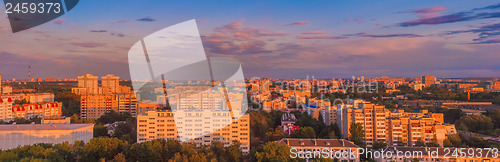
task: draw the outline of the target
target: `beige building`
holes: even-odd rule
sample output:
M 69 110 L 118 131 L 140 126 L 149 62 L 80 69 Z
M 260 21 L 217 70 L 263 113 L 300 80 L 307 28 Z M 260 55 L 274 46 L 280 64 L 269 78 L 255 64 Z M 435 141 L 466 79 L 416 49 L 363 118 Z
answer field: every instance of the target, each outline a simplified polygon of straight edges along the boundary
M 250 148 L 250 123 L 248 114 L 244 115 L 239 118 L 232 121 L 230 111 L 226 110 L 186 110 L 177 112 L 165 111 L 149 111 L 146 115 L 137 115 L 137 142 L 142 142 L 156 139 L 179 140 L 183 142 L 194 142 L 200 145 L 208 145 L 213 141 L 219 141 L 223 142 L 225 146 L 231 145 L 233 141 L 238 141 L 242 144 L 240 148 L 243 152 L 248 153 Z
M 83 76 L 78 76 L 78 87 L 72 89 L 72 92 L 76 94 L 81 95 L 81 106 L 80 117 L 86 119 L 96 119 L 112 110 L 118 112 L 129 112 L 134 118 L 138 112 L 138 104 L 137 100 L 130 87 L 124 86 L 119 86 L 119 77 L 109 74 L 101 78 L 102 82 L 100 87 L 98 84 L 98 77 L 90 74 L 86 74 Z
M 382 142 L 386 142 L 386 128 L 385 111 L 385 107 L 377 105 L 368 102 L 364 102 L 360 103 L 356 103 L 358 107 L 350 106 L 345 106 L 354 108 L 350 108 L 338 110 L 339 112 L 337 119 L 341 121 L 339 125 L 342 133 L 343 137 L 349 137 L 350 133 L 350 128 L 353 123 L 360 124 L 364 130 L 366 145 L 367 147 L 371 147 L 372 144 L 377 141 Z
M 86 90 L 86 91 L 82 93 L 95 93 L 93 94 L 99 93 L 98 82 L 98 76 L 94 76 L 91 74 L 86 74 L 82 76 L 78 76 L 78 88 L 85 88 Z
M 62 114 L 62 103 L 58 102 L 40 102 L 42 103 L 34 104 L 13 105 L 12 109 L 13 117 L 16 118 L 22 118 L 43 117 L 60 117 Z
M 119 93 L 119 87 L 120 89 L 119 82 L 119 77 L 117 76 L 111 75 L 113 74 L 108 74 L 107 76 L 101 77 L 101 83 L 104 93 Z
M 65 142 L 73 143 L 77 140 L 82 140 L 85 142 L 89 142 L 93 137 L 93 128 L 94 124 L 12 124 L 10 125 L 0 125 L 0 149 L 5 150 L 15 148 L 20 146 L 37 144 L 38 143 L 49 143 L 53 144 Z
M 112 97 L 111 95 L 99 94 L 87 94 L 81 96 L 81 105 L 80 109 L 81 109 L 80 113 L 80 117 L 84 119 L 96 119 L 108 112 L 112 111 Z
M 54 94 L 52 93 L 30 93 L 23 96 L 23 99 L 27 99 L 25 100 L 29 102 L 29 103 L 33 103 L 48 102 L 54 102 Z
M 13 119 L 14 118 L 13 115 L 12 111 L 13 101 L 15 101 L 10 98 L 6 97 L 0 97 L 0 120 L 9 121 Z

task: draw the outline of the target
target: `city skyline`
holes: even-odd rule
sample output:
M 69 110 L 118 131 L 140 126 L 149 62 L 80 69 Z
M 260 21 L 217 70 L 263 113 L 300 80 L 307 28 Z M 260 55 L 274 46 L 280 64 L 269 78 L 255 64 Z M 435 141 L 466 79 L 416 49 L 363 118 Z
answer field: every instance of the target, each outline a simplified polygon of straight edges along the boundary
M 382 3 L 353 1 L 347 2 L 333 2 L 321 1 L 312 3 L 275 1 L 254 3 L 246 2 L 227 2 L 221 5 L 216 5 L 205 2 L 194 3 L 188 2 L 161 2 L 145 10 L 141 9 L 149 3 L 138 4 L 134 1 L 120 1 L 121 7 L 110 9 L 101 1 L 83 1 L 73 10 L 55 20 L 29 30 L 13 34 L 8 25 L 8 19 L 0 17 L 0 43 L 8 47 L 0 49 L 0 66 L 5 78 L 25 79 L 28 65 L 32 67 L 32 74 L 46 78 L 73 78 L 84 73 L 92 73 L 100 76 L 110 73 L 119 75 L 126 80 L 130 79 L 127 61 L 127 52 L 132 45 L 143 37 L 158 30 L 193 18 L 197 20 L 207 56 L 225 56 L 237 58 L 242 64 L 246 78 L 256 77 L 285 78 L 303 78 L 314 75 L 318 78 L 338 77 L 348 78 L 354 75 L 372 77 L 385 75 L 391 77 L 415 77 L 425 75 L 432 75 L 445 78 L 474 77 L 500 77 L 498 34 L 500 25 L 496 18 L 500 17 L 498 10 L 500 5 L 487 1 L 476 2 L 468 1 L 441 1 L 417 1 L 409 2 L 387 1 Z M 0 12 L 5 12 L 5 8 L 0 8 Z

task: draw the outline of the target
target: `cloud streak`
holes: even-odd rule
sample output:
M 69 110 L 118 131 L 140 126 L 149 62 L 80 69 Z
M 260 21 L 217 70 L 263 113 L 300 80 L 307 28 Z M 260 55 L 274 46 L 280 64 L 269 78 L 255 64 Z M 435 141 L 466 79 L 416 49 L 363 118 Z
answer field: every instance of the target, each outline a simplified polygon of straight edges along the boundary
M 468 11 L 458 12 L 446 15 L 438 16 L 427 18 L 425 16 L 420 19 L 404 22 L 397 25 L 404 27 L 409 27 L 423 25 L 434 25 L 459 22 L 483 19 L 495 18 L 499 18 L 500 16 L 500 12 L 476 12 L 479 10 L 498 8 L 498 6 L 496 5 L 491 5 L 493 6 L 489 6 L 481 8 L 473 9 Z M 433 11 L 439 11 L 444 9 L 433 9 L 427 8 L 429 9 L 419 10 L 419 12 L 426 13 Z
M 148 22 L 152 22 L 156 21 L 156 20 L 149 17 L 144 17 L 146 18 L 137 19 L 137 21 Z
M 103 33 L 108 31 L 106 30 L 90 30 L 90 32 L 99 33 Z
M 289 26 L 302 25 L 306 25 L 310 23 L 306 21 L 297 21 L 289 24 L 283 25 L 285 26 Z

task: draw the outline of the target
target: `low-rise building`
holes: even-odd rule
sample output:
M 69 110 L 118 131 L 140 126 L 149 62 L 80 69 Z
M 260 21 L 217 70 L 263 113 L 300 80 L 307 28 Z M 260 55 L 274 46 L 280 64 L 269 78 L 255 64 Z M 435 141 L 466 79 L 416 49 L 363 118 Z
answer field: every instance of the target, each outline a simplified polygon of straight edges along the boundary
M 0 149 L 5 150 L 15 148 L 20 146 L 37 144 L 38 143 L 49 143 L 54 144 L 61 143 L 65 142 L 74 143 L 74 141 L 81 140 L 85 142 L 89 142 L 93 137 L 93 128 L 94 124 L 12 124 L 8 125 L 0 125 Z
M 13 117 L 16 118 L 23 118 L 42 117 L 60 117 L 62 114 L 62 103 L 58 102 L 52 102 L 54 103 L 48 102 L 40 102 L 42 103 L 34 104 L 13 105 L 12 109 Z

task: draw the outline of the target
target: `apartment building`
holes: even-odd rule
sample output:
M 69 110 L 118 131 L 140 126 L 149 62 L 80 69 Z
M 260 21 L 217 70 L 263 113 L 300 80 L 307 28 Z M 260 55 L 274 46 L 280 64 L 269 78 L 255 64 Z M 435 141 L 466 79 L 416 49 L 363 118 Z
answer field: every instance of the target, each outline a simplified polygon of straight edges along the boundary
M 33 104 L 13 105 L 12 108 L 12 114 L 14 118 L 22 118 L 43 117 L 60 117 L 62 114 L 62 103 L 58 102 L 42 102 L 37 104 Z
M 343 137 L 348 138 L 350 134 L 350 128 L 353 123 L 358 123 L 362 126 L 365 136 L 366 147 L 371 147 L 374 142 L 382 142 L 386 143 L 390 146 L 403 145 L 410 146 L 414 146 L 418 140 L 427 143 L 433 142 L 435 141 L 442 146 L 447 135 L 457 133 L 453 125 L 448 125 L 444 123 L 444 117 L 442 113 L 431 113 L 426 110 L 424 110 L 417 112 L 405 112 L 402 110 L 396 110 L 392 112 L 386 110 L 384 106 L 377 105 L 364 101 L 351 100 L 349 104 L 341 105 L 337 105 L 338 109 L 337 114 L 337 121 Z
M 80 117 L 84 119 L 96 119 L 105 114 L 105 113 L 109 113 L 112 110 L 113 96 L 105 94 L 87 94 L 81 96 L 81 105 L 80 109 L 81 109 L 80 113 Z
M 11 98 L 5 97 L 0 97 L 0 120 L 9 121 L 13 119 L 14 118 L 12 112 L 13 100 Z
M 119 86 L 119 77 L 109 74 L 101 78 L 101 86 L 98 85 L 98 77 L 90 74 L 86 74 L 83 76 L 78 76 L 78 87 L 72 89 L 72 92 L 76 94 L 81 95 L 81 106 L 80 117 L 86 119 L 96 119 L 112 110 L 118 112 L 129 112 L 134 118 L 138 113 L 138 102 L 130 87 L 124 86 Z M 140 105 L 143 106 L 149 107 L 149 105 Z
M 429 87 L 434 84 L 436 83 L 436 78 L 433 76 L 422 76 L 421 79 L 421 83 L 425 85 L 425 87 Z
M 137 116 L 137 142 L 142 142 L 155 139 L 178 140 L 182 142 L 194 142 L 199 145 L 208 145 L 213 141 L 220 141 L 226 146 L 232 145 L 233 141 L 237 141 L 241 143 L 240 149 L 245 153 L 248 153 L 250 148 L 250 126 L 249 115 L 246 114 L 232 120 L 231 115 L 229 110 L 180 110 L 175 112 L 169 111 L 150 111 L 146 114 Z
M 111 75 L 113 74 L 109 74 L 101 78 L 101 87 L 103 88 L 103 92 L 106 93 L 119 93 L 120 86 L 119 85 L 119 77 L 117 76 Z
M 380 142 L 386 142 L 386 128 L 385 111 L 385 107 L 366 102 L 352 101 L 353 106 L 344 106 L 345 110 L 341 107 L 339 116 L 341 116 L 341 127 L 340 127 L 343 137 L 349 137 L 350 133 L 350 128 L 353 123 L 361 125 L 364 131 L 365 136 L 366 146 L 371 147 L 372 144 L 377 141 Z
M 54 94 L 52 93 L 31 93 L 24 95 L 22 98 L 26 100 L 27 102 L 32 103 L 49 102 L 54 102 Z

